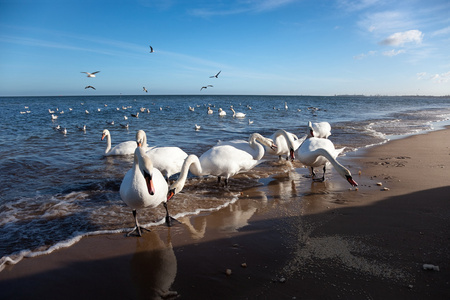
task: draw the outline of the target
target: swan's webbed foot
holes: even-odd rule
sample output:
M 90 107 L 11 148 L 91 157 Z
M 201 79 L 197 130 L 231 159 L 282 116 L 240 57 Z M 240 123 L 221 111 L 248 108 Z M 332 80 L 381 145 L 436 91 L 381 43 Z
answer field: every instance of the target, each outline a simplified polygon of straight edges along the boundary
M 142 235 L 142 231 L 146 231 L 150 232 L 152 231 L 148 229 L 140 226 L 136 226 L 132 231 L 128 232 L 126 236 L 133 236 L 131 235 L 141 237 Z
M 320 178 L 316 178 L 314 177 L 312 178 L 313 182 L 324 182 L 325 180 L 325 178 L 324 177 Z
M 166 216 L 166 224 L 168 227 L 172 227 L 175 224 L 182 224 L 181 222 L 174 218 L 170 216 Z
M 174 223 L 177 224 L 181 224 L 181 222 L 180 222 L 174 218 L 170 216 L 168 211 L 167 202 L 164 202 L 163 204 L 166 210 L 166 214 L 165 221 L 166 219 L 166 224 L 168 227 L 172 227 Z
M 132 211 L 135 222 L 135 226 L 133 230 L 128 233 L 127 232 L 127 237 L 128 236 L 132 235 L 141 237 L 142 235 L 142 231 L 148 231 L 150 232 L 151 230 L 145 228 L 140 226 L 137 219 L 137 212 L 138 211 L 134 210 Z

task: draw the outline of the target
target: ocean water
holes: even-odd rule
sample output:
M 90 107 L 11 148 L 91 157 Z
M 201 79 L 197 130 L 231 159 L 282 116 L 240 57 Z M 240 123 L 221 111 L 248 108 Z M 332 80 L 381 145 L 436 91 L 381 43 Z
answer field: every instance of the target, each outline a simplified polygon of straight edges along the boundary
M 385 142 L 390 139 L 438 129 L 450 123 L 450 97 L 374 97 L 352 96 L 319 97 L 309 96 L 146 96 L 49 97 L 4 97 L 0 99 L 0 271 L 5 263 L 15 263 L 25 256 L 41 255 L 77 242 L 82 236 L 127 231 L 133 226 L 131 211 L 120 198 L 119 189 L 124 175 L 132 166 L 133 156 L 103 157 L 107 141 L 101 141 L 102 129 L 110 129 L 113 146 L 124 141 L 134 140 L 136 131 L 141 129 L 146 130 L 149 146 L 178 146 L 189 154 L 200 155 L 221 140 L 246 139 L 254 131 L 268 137 L 278 129 L 284 129 L 301 137 L 305 134 L 308 121 L 316 122 L 327 121 L 333 126 L 330 138 L 338 148 L 346 146 L 346 152 Z M 230 188 L 226 189 L 218 185 L 215 178 L 198 179 L 191 176 L 182 194 L 178 195 L 169 204 L 171 214 L 176 217 L 218 210 L 237 202 L 240 191 L 256 186 L 278 168 L 275 158 L 268 157 L 267 161 L 249 172 L 230 179 Z M 165 212 L 163 206 L 139 211 L 140 224 L 148 226 L 162 224 Z M 244 119 L 232 118 L 231 105 L 239 112 L 247 113 Z M 226 117 L 219 117 L 217 111 L 221 107 L 228 113 Z M 215 110 L 212 115 L 207 115 L 207 106 Z M 199 131 L 193 130 L 196 124 L 202 126 Z M 57 126 L 68 131 L 65 135 Z M 139 118 L 131 117 L 139 111 Z M 52 121 L 52 114 L 58 118 Z M 79 129 L 85 125 L 86 131 Z

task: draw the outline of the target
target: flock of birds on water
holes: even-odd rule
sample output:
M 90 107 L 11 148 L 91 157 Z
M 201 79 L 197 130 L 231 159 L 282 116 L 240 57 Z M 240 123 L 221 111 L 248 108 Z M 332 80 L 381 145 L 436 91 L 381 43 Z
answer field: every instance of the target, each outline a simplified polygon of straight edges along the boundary
M 124 203 L 132 209 L 135 226 L 127 235 L 141 236 L 143 230 L 148 230 L 138 224 L 137 211 L 146 208 L 154 208 L 163 203 L 166 213 L 165 222 L 169 226 L 178 221 L 170 216 L 167 204 L 169 200 L 182 191 L 186 183 L 189 172 L 196 177 L 217 176 L 219 185 L 224 177 L 224 187 L 229 186 L 229 178 L 239 173 L 249 171 L 262 162 L 263 156 L 267 154 L 293 160 L 297 159 L 304 165 L 310 168 L 312 181 L 324 181 L 327 164 L 331 164 L 339 174 L 353 186 L 357 186 L 349 170 L 337 161 L 337 157 L 344 149 L 335 149 L 333 142 L 327 138 L 331 135 L 331 125 L 327 122 L 313 123 L 309 122 L 307 132 L 304 137 L 299 138 L 294 134 L 281 129 L 276 131 L 270 138 L 265 137 L 258 133 L 252 133 L 247 141 L 243 140 L 220 141 L 201 155 L 188 154 L 179 147 L 149 147 L 145 131 L 139 129 L 136 134 L 136 140 L 123 142 L 111 148 L 111 134 L 106 128 L 103 132 L 101 139 L 107 142 L 104 156 L 123 155 L 134 155 L 133 166 L 125 175 L 120 186 L 120 196 Z M 317 176 L 313 168 L 323 167 L 323 176 Z M 175 174 L 179 174 L 177 180 L 171 184 L 168 179 Z
M 248 172 L 262 162 L 262 158 L 267 155 L 282 157 L 292 161 L 296 159 L 305 166 L 310 168 L 310 176 L 313 181 L 324 181 L 327 165 L 331 164 L 337 172 L 341 176 L 354 188 L 358 185 L 353 179 L 350 171 L 337 161 L 337 157 L 345 148 L 336 149 L 332 141 L 328 138 L 331 134 L 331 125 L 327 122 L 314 123 L 308 122 L 307 131 L 303 137 L 299 138 L 294 134 L 281 129 L 277 131 L 269 137 L 265 137 L 258 133 L 252 133 L 247 141 L 243 140 L 220 141 L 214 146 L 201 155 L 188 154 L 179 147 L 149 147 L 145 131 L 141 130 L 137 131 L 135 140 L 123 142 L 112 147 L 110 130 L 106 129 L 102 131 L 101 141 L 106 140 L 105 156 L 121 156 L 134 155 L 133 167 L 125 174 L 120 187 L 120 195 L 125 204 L 131 208 L 135 223 L 134 229 L 126 235 L 140 235 L 145 228 L 140 226 L 137 217 L 137 209 L 153 208 L 161 204 L 166 208 L 166 225 L 171 226 L 173 222 L 178 222 L 170 216 L 168 209 L 167 202 L 184 189 L 189 172 L 197 177 L 210 176 L 217 176 L 219 185 L 223 177 L 225 187 L 229 186 L 229 178 L 239 173 Z M 242 113 L 236 113 L 231 105 L 233 117 L 241 118 L 246 116 Z M 317 176 L 313 169 L 323 167 L 323 173 L 321 177 Z M 174 174 L 179 174 L 177 180 L 170 184 L 169 179 Z M 54 128 L 66 135 L 67 129 L 62 129 L 59 125 Z M 52 116 L 52 120 L 56 120 L 55 111 L 49 110 Z M 207 109 L 207 114 L 213 114 L 210 105 Z M 219 115 L 225 115 L 225 111 L 219 108 Z M 138 119 L 140 113 L 131 114 Z M 86 131 L 86 125 L 83 125 L 80 130 Z M 188 110 L 195 110 L 192 106 Z
M 167 202 L 184 189 L 189 172 L 197 177 L 210 176 L 217 176 L 219 185 L 223 177 L 225 186 L 229 186 L 229 178 L 239 173 L 248 172 L 260 163 L 266 154 L 281 157 L 285 156 L 287 160 L 293 161 L 297 158 L 303 165 L 310 168 L 310 176 L 313 181 L 324 181 L 327 165 L 331 164 L 340 175 L 354 187 L 358 185 L 353 179 L 350 171 L 337 161 L 337 157 L 345 148 L 337 149 L 328 137 L 332 134 L 329 122 L 309 123 L 305 137 L 299 138 L 294 134 L 282 129 L 278 130 L 269 138 L 257 133 L 252 133 L 247 141 L 241 140 L 221 141 L 198 157 L 195 153 L 189 155 L 179 147 L 148 147 L 145 130 L 137 130 L 135 141 L 126 141 L 112 147 L 111 142 L 111 132 L 107 129 L 103 130 L 101 140 L 107 140 L 104 156 L 134 155 L 133 166 L 125 175 L 120 186 L 120 196 L 124 203 L 132 209 L 135 226 L 127 235 L 141 236 L 143 231 L 148 229 L 139 225 L 136 211 L 145 208 L 154 208 L 163 203 L 166 213 L 165 222 L 169 226 L 178 221 L 170 216 Z M 230 108 L 235 118 L 245 118 L 246 114 L 241 112 L 236 112 L 232 105 Z M 313 168 L 323 167 L 322 177 L 317 176 Z M 101 71 L 91 72 L 83 72 L 89 77 L 94 77 Z M 178 179 L 170 184 L 169 179 L 174 174 L 179 174 Z M 67 130 L 58 126 L 54 128 L 67 135 Z M 220 107 L 218 111 L 219 116 L 225 116 L 226 112 Z M 53 110 L 48 110 L 52 115 L 52 120 L 58 119 Z M 210 106 L 206 109 L 208 114 L 214 114 Z M 209 78 L 218 78 L 220 71 Z M 212 85 L 202 86 L 200 90 L 206 89 Z M 86 124 L 78 128 L 86 131 Z M 194 128 L 198 131 L 201 127 L 195 124 Z M 130 116 L 138 118 L 139 112 Z M 84 88 L 96 89 L 89 85 Z M 155 52 L 150 45 L 150 53 Z M 144 86 L 143 92 L 148 92 Z M 194 106 L 188 109 L 194 111 Z M 129 124 L 121 125 L 127 128 Z M 126 121 L 128 116 L 123 116 Z M 285 102 L 285 109 L 288 109 Z

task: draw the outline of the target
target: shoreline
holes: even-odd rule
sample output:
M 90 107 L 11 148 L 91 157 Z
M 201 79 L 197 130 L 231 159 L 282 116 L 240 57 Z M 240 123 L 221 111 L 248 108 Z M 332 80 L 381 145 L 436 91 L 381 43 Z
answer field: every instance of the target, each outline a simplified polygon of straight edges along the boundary
M 351 299 L 371 298 L 446 299 L 450 298 L 450 231 L 448 223 L 450 216 L 450 179 L 450 128 L 393 140 L 343 157 L 339 160 L 351 170 L 359 186 L 357 192 L 332 170 L 324 183 L 314 183 L 303 177 L 308 171 L 296 164 L 290 172 L 279 172 L 268 178 L 260 179 L 262 185 L 244 191 L 238 201 L 220 210 L 181 218 L 184 224 L 169 228 L 159 225 L 141 238 L 126 238 L 123 233 L 86 237 L 71 247 L 59 250 L 47 255 L 24 259 L 16 265 L 7 265 L 0 275 L 0 298 L 5 299 L 58 298 L 73 299 L 86 298 L 141 299 L 175 298 L 175 290 L 181 299 L 256 299 L 334 299 L 338 298 Z M 422 269 L 423 263 L 440 266 L 440 271 L 426 271 Z M 231 275 L 226 274 L 226 269 L 231 269 Z

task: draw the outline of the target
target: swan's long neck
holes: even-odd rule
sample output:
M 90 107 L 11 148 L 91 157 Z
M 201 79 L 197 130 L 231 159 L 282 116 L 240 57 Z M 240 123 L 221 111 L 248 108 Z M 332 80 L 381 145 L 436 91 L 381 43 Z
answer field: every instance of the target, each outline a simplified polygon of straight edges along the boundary
M 233 117 L 235 117 L 236 114 L 234 109 L 232 107 L 231 109 L 233 113 Z
M 321 155 L 325 157 L 333 166 L 339 174 L 345 178 L 346 174 L 350 174 L 349 170 L 344 167 L 343 165 L 338 162 L 334 156 L 329 153 L 330 152 L 325 149 L 321 148 L 314 150 L 313 153 Z
M 294 143 L 292 135 L 287 133 L 285 130 L 281 129 L 275 132 L 275 139 L 279 136 L 284 136 L 285 139 L 289 148 L 289 152 L 290 159 L 293 161 L 295 159 L 295 155 L 294 152 L 296 148 L 294 145 Z
M 289 148 L 293 150 L 295 149 L 293 144 L 293 140 L 292 136 L 288 134 L 285 130 L 281 129 L 275 132 L 275 138 L 279 136 L 284 136 L 284 138 L 285 138 Z
M 107 145 L 105 150 L 105 154 L 107 154 L 111 149 L 111 138 L 110 134 L 107 134 L 106 137 Z
M 248 143 L 249 141 L 249 145 L 255 150 L 253 157 L 254 160 L 260 160 L 264 155 L 264 148 L 259 142 L 263 141 L 265 138 L 261 135 L 258 133 L 253 133 L 250 137 Z
M 141 130 L 139 130 L 136 134 L 136 139 L 137 145 L 141 147 L 142 148 L 146 149 L 147 147 L 147 139 L 145 131 Z
M 198 176 L 202 176 L 202 168 L 199 160 L 197 156 L 193 154 L 190 154 L 185 160 L 182 166 L 179 177 L 170 187 L 169 190 L 173 191 L 174 194 L 176 194 L 182 190 L 185 184 L 189 171 L 190 170 L 194 175 Z
M 134 160 L 135 158 L 135 165 L 139 166 L 140 169 L 144 170 L 149 173 L 154 173 L 152 172 L 153 168 L 153 163 L 149 157 L 145 154 L 145 150 L 144 150 L 141 148 L 137 147 L 135 151 Z

